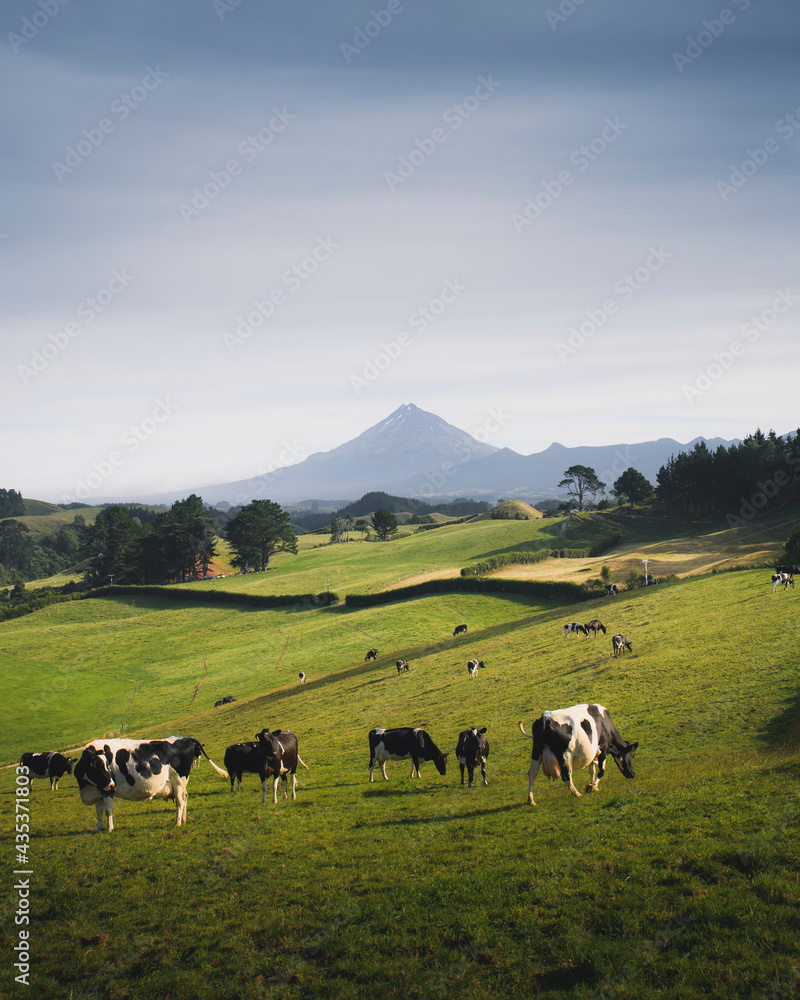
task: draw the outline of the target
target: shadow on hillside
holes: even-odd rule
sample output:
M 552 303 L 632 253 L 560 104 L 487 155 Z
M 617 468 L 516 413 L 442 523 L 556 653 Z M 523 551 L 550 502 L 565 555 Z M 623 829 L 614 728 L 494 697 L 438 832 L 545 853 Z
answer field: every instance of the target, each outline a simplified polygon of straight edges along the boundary
M 759 733 L 759 739 L 773 749 L 796 750 L 800 742 L 800 689 L 788 702 L 784 710 L 772 719 L 766 722 Z
M 461 821 L 478 818 L 485 818 L 491 815 L 497 815 L 518 810 L 521 804 L 517 803 L 512 805 L 508 805 L 491 809 L 475 809 L 468 812 L 449 813 L 423 817 L 416 816 L 410 817 L 403 817 L 378 821 L 371 820 L 369 825 L 379 827 L 383 826 L 388 827 L 419 826 L 450 821 Z

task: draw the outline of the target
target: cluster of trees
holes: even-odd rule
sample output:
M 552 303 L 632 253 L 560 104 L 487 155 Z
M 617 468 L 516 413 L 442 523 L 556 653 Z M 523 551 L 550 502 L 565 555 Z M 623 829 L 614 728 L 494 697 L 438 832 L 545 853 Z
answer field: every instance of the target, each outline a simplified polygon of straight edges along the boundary
M 18 491 L 12 490 L 0 489 L 0 518 L 5 518 L 25 515 L 25 505 L 22 495 Z
M 565 471 L 564 477 L 558 485 L 565 488 L 569 497 L 569 503 L 563 506 L 581 511 L 597 506 L 597 496 L 607 493 L 605 487 L 593 468 L 582 465 L 574 465 Z M 632 505 L 639 503 L 654 495 L 654 487 L 640 472 L 633 468 L 629 468 L 612 484 L 612 492 L 620 502 Z
M 76 516 L 71 526 L 62 526 L 54 531 L 36 535 L 21 521 L 7 519 L 0 522 L 0 584 L 14 584 L 50 576 L 75 564 L 79 557 L 81 533 L 84 526 L 83 517 Z
M 361 542 L 365 537 L 369 538 L 372 530 L 380 541 L 386 541 L 398 531 L 398 522 L 393 513 L 383 508 L 378 508 L 369 519 L 361 518 L 356 520 L 351 513 L 343 517 L 333 516 L 330 523 L 331 544 L 344 543 L 350 541 L 351 534 L 359 532 Z
M 353 524 L 367 515 L 380 509 L 392 513 L 407 512 L 413 515 L 423 515 L 438 512 L 450 517 L 460 517 L 481 513 L 489 509 L 490 505 L 483 501 L 477 501 L 461 498 L 447 503 L 434 505 L 422 500 L 391 495 L 381 491 L 372 491 L 350 504 L 336 510 L 332 517 L 347 524 L 351 518 Z M 296 526 L 305 531 L 316 531 L 329 526 L 332 522 L 331 513 L 310 513 L 293 516 L 292 521 Z

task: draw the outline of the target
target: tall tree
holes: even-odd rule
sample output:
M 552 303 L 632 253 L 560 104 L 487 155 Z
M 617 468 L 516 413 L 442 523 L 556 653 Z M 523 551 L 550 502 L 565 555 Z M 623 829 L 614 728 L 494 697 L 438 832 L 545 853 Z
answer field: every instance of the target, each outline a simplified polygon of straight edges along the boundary
M 84 546 L 91 554 L 89 576 L 99 583 L 128 583 L 137 581 L 138 546 L 142 533 L 141 525 L 134 521 L 126 508 L 118 505 L 112 505 L 99 512 L 92 528 L 88 531 Z
M 567 492 L 574 506 L 581 511 L 593 503 L 598 494 L 606 492 L 602 482 L 598 478 L 594 469 L 581 465 L 573 465 L 566 470 L 563 478 L 558 487 L 567 487 Z
M 372 525 L 379 540 L 385 541 L 398 530 L 398 524 L 394 514 L 388 511 L 383 508 L 379 508 L 372 516 Z
M 612 491 L 621 500 L 632 506 L 652 496 L 654 492 L 652 484 L 639 472 L 631 466 L 613 484 Z
M 227 538 L 235 553 L 233 563 L 244 571 L 255 569 L 265 571 L 271 557 L 280 550 L 297 554 L 297 537 L 291 524 L 290 516 L 277 502 L 262 499 L 253 501 L 241 509 L 227 525 Z

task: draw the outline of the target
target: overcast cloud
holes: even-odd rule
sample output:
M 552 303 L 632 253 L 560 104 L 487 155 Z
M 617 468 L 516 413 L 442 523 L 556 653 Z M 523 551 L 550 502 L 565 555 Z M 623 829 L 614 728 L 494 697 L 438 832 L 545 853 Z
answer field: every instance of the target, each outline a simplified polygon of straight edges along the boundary
M 508 418 L 491 443 L 529 454 L 551 445 L 603 445 L 660 438 L 741 437 L 757 428 L 795 431 L 800 307 L 797 180 L 800 122 L 797 58 L 800 11 L 790 0 L 684 0 L 656 7 L 627 0 L 312 2 L 279 5 L 252 0 L 7 1 L 0 15 L 4 205 L 0 225 L 3 277 L 0 389 L 3 402 L 1 486 L 56 502 L 117 455 L 96 496 L 123 496 L 247 478 L 262 467 L 336 447 L 410 401 L 471 433 L 498 407 Z

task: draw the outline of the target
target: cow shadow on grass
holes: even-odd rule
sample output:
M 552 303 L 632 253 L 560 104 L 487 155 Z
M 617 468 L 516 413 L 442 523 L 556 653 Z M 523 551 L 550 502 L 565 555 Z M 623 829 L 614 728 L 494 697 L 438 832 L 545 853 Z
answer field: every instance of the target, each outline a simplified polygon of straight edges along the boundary
M 421 817 L 417 816 L 380 820 L 370 819 L 370 826 L 402 827 L 407 826 L 422 826 L 450 821 L 456 821 L 460 822 L 472 819 L 484 818 L 489 816 L 519 811 L 520 803 L 516 803 L 487 809 L 475 809 L 468 811 L 449 812 L 444 814 Z
M 770 747 L 788 750 L 795 750 L 800 742 L 800 691 L 797 691 L 788 701 L 783 711 L 765 723 L 760 729 L 758 735 L 761 742 L 766 744 Z

